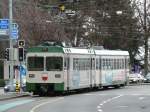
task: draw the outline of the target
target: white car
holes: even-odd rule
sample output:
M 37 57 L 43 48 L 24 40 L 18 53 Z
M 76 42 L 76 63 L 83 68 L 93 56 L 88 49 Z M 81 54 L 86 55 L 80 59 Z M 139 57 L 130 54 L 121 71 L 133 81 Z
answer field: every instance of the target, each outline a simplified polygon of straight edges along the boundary
M 129 77 L 129 82 L 132 83 L 136 83 L 140 80 L 139 79 L 137 75 L 133 73 L 134 74 L 130 74 Z
M 145 79 L 144 76 L 140 74 L 137 74 L 139 81 L 140 82 L 145 82 L 146 81 L 146 77 Z

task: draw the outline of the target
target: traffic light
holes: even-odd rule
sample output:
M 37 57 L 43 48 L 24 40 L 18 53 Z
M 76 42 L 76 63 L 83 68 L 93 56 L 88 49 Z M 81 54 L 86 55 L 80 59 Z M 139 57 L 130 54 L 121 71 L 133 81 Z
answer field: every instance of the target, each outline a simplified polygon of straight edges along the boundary
M 9 60 L 9 48 L 6 48 L 5 53 L 5 58 L 8 62 Z
M 23 40 L 18 40 L 18 46 L 20 47 L 24 47 L 25 45 L 25 41 Z
M 59 5 L 60 12 L 61 10 L 62 12 L 65 11 L 65 6 L 63 5 Z
M 18 53 L 19 61 L 24 61 L 24 49 L 25 48 L 21 47 L 19 48 L 18 49 Z

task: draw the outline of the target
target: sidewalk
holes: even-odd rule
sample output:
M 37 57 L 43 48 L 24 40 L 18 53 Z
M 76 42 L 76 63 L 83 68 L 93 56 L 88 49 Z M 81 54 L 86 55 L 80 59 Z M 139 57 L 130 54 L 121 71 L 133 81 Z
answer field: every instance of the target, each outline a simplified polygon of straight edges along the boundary
M 2 93 L 4 94 L 0 93 L 0 101 L 7 100 L 15 98 L 25 97 L 26 96 L 30 96 L 31 94 L 27 92 L 18 92 L 20 93 L 13 92 L 10 92 L 6 93 Z

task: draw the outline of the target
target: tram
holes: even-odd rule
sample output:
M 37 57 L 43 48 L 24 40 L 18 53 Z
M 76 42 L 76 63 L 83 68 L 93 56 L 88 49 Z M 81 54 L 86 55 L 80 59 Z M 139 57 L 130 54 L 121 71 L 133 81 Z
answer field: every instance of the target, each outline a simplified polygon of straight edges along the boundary
M 86 49 L 87 48 L 74 48 L 70 47 L 52 46 L 35 46 L 37 47 L 32 47 L 28 49 L 27 54 L 27 74 L 26 78 L 27 84 L 27 91 L 32 92 L 35 94 L 47 94 L 51 92 L 64 92 L 74 90 L 78 90 L 86 88 L 96 88 L 107 87 L 111 86 L 118 87 L 125 86 L 127 82 L 127 77 L 129 73 L 129 55 L 128 51 L 114 50 L 110 50 L 90 48 Z

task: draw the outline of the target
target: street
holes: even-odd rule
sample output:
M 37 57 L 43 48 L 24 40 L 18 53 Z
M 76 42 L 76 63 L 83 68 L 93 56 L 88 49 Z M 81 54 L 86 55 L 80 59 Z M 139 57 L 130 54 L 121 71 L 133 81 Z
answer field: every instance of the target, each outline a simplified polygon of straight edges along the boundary
M 49 97 L 45 97 L 31 96 L 20 98 L 2 101 L 0 101 L 0 111 L 3 112 L 3 111 L 8 112 L 149 112 L 150 110 L 149 103 L 150 105 L 150 85 L 135 85 L 131 86 L 126 86 L 125 88 L 115 89 L 109 88 L 111 89 L 82 93 L 74 94 L 65 96 Z
M 4 94 L 4 88 L 2 87 L 0 87 L 0 95 L 3 94 Z

